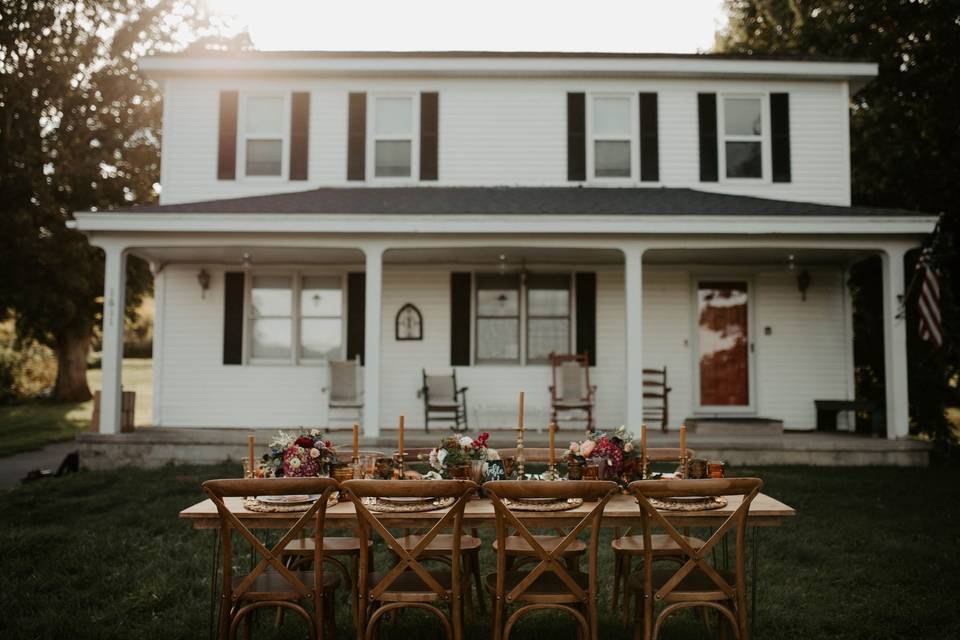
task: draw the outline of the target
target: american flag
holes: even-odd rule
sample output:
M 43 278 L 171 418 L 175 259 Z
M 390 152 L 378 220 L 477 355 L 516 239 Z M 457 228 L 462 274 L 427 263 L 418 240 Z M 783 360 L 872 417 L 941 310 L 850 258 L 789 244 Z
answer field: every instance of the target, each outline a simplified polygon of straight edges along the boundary
M 931 263 L 932 248 L 927 247 L 923 251 L 917 264 L 916 268 L 921 279 L 917 305 L 919 320 L 918 328 L 921 339 L 930 343 L 936 348 L 940 348 L 943 343 L 943 338 L 940 308 L 940 289 L 937 271 Z

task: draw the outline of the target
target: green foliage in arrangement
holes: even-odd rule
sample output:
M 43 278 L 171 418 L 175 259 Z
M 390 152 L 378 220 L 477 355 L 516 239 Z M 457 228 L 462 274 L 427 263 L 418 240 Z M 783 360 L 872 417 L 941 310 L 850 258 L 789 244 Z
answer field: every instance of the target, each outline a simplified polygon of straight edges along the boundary
M 717 41 L 719 51 L 755 55 L 772 54 L 818 56 L 878 62 L 880 75 L 851 97 L 851 161 L 854 204 L 912 209 L 942 215 L 940 239 L 934 244 L 934 264 L 939 268 L 946 347 L 936 351 L 918 338 L 915 300 L 908 301 L 907 310 L 911 418 L 915 431 L 932 436 L 941 448 L 956 440 L 944 410 L 960 405 L 958 378 L 960 371 L 960 185 L 960 55 L 960 3 L 936 0 L 725 0 L 729 24 Z M 879 260 L 859 264 L 852 272 L 850 286 L 857 310 L 855 316 L 857 380 L 859 395 L 882 402 L 884 375 L 882 315 Z M 908 280 L 918 256 L 908 254 Z

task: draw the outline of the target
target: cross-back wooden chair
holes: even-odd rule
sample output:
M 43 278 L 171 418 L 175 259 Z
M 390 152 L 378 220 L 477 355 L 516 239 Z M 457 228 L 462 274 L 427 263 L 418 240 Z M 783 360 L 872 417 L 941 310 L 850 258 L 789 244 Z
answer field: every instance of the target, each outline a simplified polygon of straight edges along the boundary
M 746 520 L 750 506 L 764 484 L 759 478 L 672 480 L 633 481 L 628 488 L 637 501 L 640 511 L 645 547 L 643 573 L 630 576 L 629 588 L 643 601 L 642 636 L 644 640 L 655 640 L 659 635 L 664 620 L 676 611 L 687 608 L 703 608 L 715 611 L 729 622 L 738 640 L 748 640 L 746 592 L 745 550 Z M 712 495 L 741 496 L 740 503 L 731 515 L 718 527 L 704 544 L 696 549 L 650 502 L 651 498 L 706 496 Z M 654 528 L 662 529 L 678 545 L 684 560 L 678 568 L 654 568 L 652 532 Z M 708 560 L 708 553 L 735 528 L 736 532 L 736 552 L 735 571 L 715 568 Z M 654 620 L 654 604 L 665 604 Z M 635 639 L 640 637 L 639 619 L 635 628 Z M 636 605 L 639 617 L 640 602 Z
M 477 484 L 466 480 L 413 481 L 409 480 L 350 480 L 343 483 L 342 490 L 355 506 L 361 541 L 367 541 L 375 531 L 397 557 L 397 562 L 389 571 L 371 572 L 365 557 L 361 556 L 357 640 L 371 640 L 381 617 L 391 611 L 408 607 L 425 609 L 438 617 L 448 638 L 462 639 L 462 597 L 460 544 L 465 505 L 477 489 Z M 363 499 L 384 497 L 456 498 L 455 502 L 439 520 L 421 537 L 413 548 L 408 548 L 390 532 L 387 514 L 370 512 Z M 451 534 L 450 571 L 430 571 L 423 564 L 428 547 L 446 529 Z M 449 603 L 449 617 L 435 604 L 441 602 Z
M 643 368 L 643 418 L 645 423 L 659 423 L 662 432 L 668 431 L 669 417 L 669 402 L 668 397 L 671 390 L 667 383 L 667 369 L 665 365 L 662 369 L 648 368 Z
M 217 508 L 219 516 L 222 553 L 222 581 L 220 631 L 221 640 L 235 637 L 238 624 L 242 621 L 249 632 L 249 613 L 264 607 L 288 609 L 300 615 L 308 624 L 309 638 L 316 639 L 323 636 L 325 624 L 331 637 L 335 630 L 333 596 L 340 579 L 335 573 L 325 572 L 322 544 L 327 502 L 337 487 L 337 482 L 329 478 L 275 478 L 271 479 L 226 479 L 205 481 L 202 487 Z M 319 494 L 320 498 L 310 506 L 272 547 L 267 547 L 225 503 L 226 498 L 263 495 L 294 495 Z M 283 549 L 307 527 L 312 528 L 314 536 L 313 571 L 292 570 L 283 562 Z M 233 531 L 249 543 L 260 559 L 250 572 L 244 575 L 233 576 Z M 306 601 L 307 607 L 298 603 Z
M 425 422 L 425 431 L 429 432 L 430 421 L 452 423 L 451 429 L 456 432 L 465 432 L 468 428 L 466 397 L 467 387 L 458 387 L 455 368 L 450 375 L 428 375 L 426 370 L 422 370 L 423 380 L 423 385 L 418 393 L 418 397 L 422 397 L 424 402 Z
M 589 371 L 589 359 L 587 353 L 575 354 L 563 354 L 551 353 L 549 357 L 551 366 L 552 383 L 549 388 L 551 396 L 551 422 L 559 423 L 559 414 L 573 414 L 573 416 L 563 420 L 586 420 L 586 430 L 593 432 L 595 428 L 593 411 L 595 400 L 596 386 L 590 384 Z
M 512 530 L 508 528 L 508 534 L 506 538 L 507 569 L 519 568 L 521 564 L 536 560 L 536 555 L 526 539 L 518 535 L 514 535 Z M 577 539 L 568 545 L 562 557 L 571 569 L 578 570 L 580 558 L 586 553 L 587 545 L 581 540 Z M 544 534 L 538 534 L 534 536 L 544 548 L 550 549 L 556 546 L 565 536 L 567 532 L 562 527 L 549 527 L 554 530 L 556 535 Z M 545 463 L 549 461 L 549 448 L 528 448 L 524 447 L 524 458 L 526 463 Z M 511 449 L 497 449 L 502 458 L 515 458 L 517 454 L 517 448 Z M 495 539 L 491 547 L 496 554 L 498 548 L 498 543 Z M 564 453 L 562 448 L 557 450 L 557 460 Z
M 639 534 L 636 527 L 629 527 L 621 537 L 619 528 L 614 529 L 611 544 L 614 555 L 614 581 L 611 600 L 611 612 L 617 612 L 619 605 L 621 592 L 626 594 L 626 582 L 633 569 L 632 561 L 636 556 L 641 558 L 641 566 L 645 548 L 643 535 Z M 678 545 L 666 534 L 652 534 L 653 554 L 655 561 L 669 561 L 682 564 L 683 556 Z M 652 463 L 675 463 L 679 466 L 681 452 L 679 448 L 647 448 L 647 460 Z M 702 547 L 704 540 L 690 535 L 689 528 L 684 528 L 683 533 L 690 545 L 695 548 Z M 631 603 L 629 598 L 625 597 L 621 611 L 624 622 L 629 621 Z M 687 459 L 692 459 L 696 455 L 694 450 L 686 448 Z
M 487 588 L 495 595 L 494 640 L 508 639 L 512 628 L 521 617 L 534 610 L 558 609 L 574 617 L 582 637 L 597 640 L 598 551 L 602 517 L 605 506 L 618 489 L 616 483 L 608 481 L 496 481 L 486 483 L 483 488 L 490 496 L 496 515 L 496 532 L 498 544 L 497 571 L 486 577 Z M 527 513 L 526 523 L 502 501 L 524 498 L 541 498 L 598 500 L 594 503 L 586 502 L 587 513 L 582 514 L 580 521 L 554 546 L 548 549 L 529 531 L 527 524 L 536 517 Z M 530 571 L 507 571 L 506 545 L 507 529 L 513 529 L 526 540 L 538 560 Z M 573 570 L 560 561 L 565 551 L 585 530 L 589 530 L 588 573 Z M 521 605 L 503 623 L 506 607 L 515 604 Z

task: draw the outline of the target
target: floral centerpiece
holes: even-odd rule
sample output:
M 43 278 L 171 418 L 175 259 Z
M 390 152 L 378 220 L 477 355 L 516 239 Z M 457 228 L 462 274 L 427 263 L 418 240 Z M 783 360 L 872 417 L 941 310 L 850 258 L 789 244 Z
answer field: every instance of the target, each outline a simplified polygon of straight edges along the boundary
M 594 432 L 581 442 L 571 442 L 563 460 L 569 465 L 578 465 L 597 464 L 599 478 L 617 480 L 626 484 L 639 473 L 640 457 L 639 447 L 625 427 L 620 425 L 613 433 Z
M 336 449 L 330 440 L 324 438 L 320 431 L 314 429 L 296 434 L 280 431 L 278 435 L 270 444 L 270 453 L 264 455 L 263 461 L 268 467 L 272 467 L 274 476 L 295 477 L 313 477 L 329 475 L 331 468 L 337 461 Z
M 475 439 L 468 436 L 459 436 L 453 435 L 445 437 L 426 457 L 433 471 L 444 478 L 457 477 L 466 477 L 466 470 L 474 463 L 482 463 L 482 473 L 486 473 L 486 468 L 488 461 L 500 460 L 498 452 L 487 445 L 490 433 L 484 432 Z

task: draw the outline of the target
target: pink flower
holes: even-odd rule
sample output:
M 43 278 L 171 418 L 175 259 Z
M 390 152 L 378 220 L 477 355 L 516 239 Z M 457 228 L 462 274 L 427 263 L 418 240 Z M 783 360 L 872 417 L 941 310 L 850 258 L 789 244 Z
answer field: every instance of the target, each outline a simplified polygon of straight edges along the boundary
M 577 442 L 571 442 L 569 448 L 570 451 L 575 454 L 579 453 L 580 448 L 580 444 Z
M 316 448 L 310 448 L 309 453 L 310 457 L 314 458 L 318 458 L 320 455 L 320 451 Z
M 596 441 L 588 440 L 580 445 L 580 455 L 585 458 L 589 458 L 594 450 L 596 446 Z

